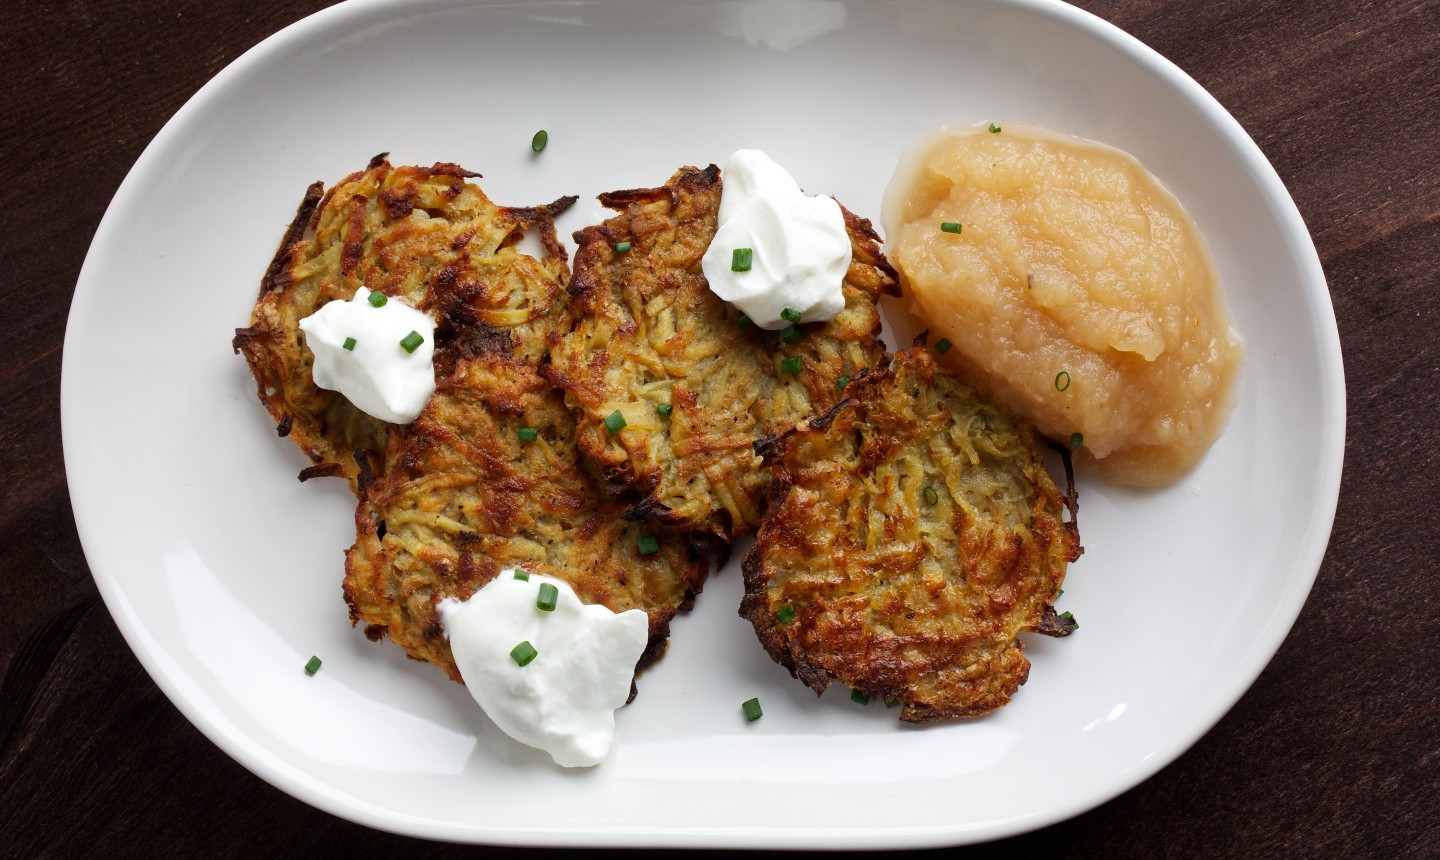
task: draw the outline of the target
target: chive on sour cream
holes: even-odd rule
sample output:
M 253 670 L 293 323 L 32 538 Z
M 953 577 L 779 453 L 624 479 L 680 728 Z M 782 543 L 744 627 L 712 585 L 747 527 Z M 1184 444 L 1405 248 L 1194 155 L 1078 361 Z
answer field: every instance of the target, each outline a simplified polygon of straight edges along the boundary
M 592 767 L 607 758 L 615 735 L 615 711 L 628 700 L 636 665 L 648 642 L 648 615 L 638 608 L 616 614 L 604 606 L 582 603 L 568 583 L 554 577 L 505 569 L 464 602 L 448 597 L 438 606 L 456 665 L 471 695 L 496 725 L 515 740 L 548 753 L 563 767 Z
M 851 244 L 839 204 L 831 197 L 805 195 L 788 172 L 760 150 L 739 150 L 732 154 L 724 170 L 717 232 L 702 259 L 702 269 L 713 293 L 734 305 L 762 329 L 779 330 L 795 324 L 831 320 L 844 308 L 842 283 L 851 261 Z
M 401 424 L 413 422 L 435 391 L 433 358 L 435 322 L 427 313 L 381 293 L 373 293 L 362 285 L 350 301 L 331 301 L 299 323 L 314 358 L 312 376 L 318 387 L 339 392 L 365 413 L 384 421 Z

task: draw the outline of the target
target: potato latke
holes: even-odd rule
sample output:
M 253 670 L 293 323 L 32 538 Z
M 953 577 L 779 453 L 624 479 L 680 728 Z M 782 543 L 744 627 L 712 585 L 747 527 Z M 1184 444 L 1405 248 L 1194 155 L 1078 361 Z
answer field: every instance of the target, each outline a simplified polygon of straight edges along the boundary
M 721 194 L 720 171 L 713 165 L 705 169 L 683 167 L 662 187 L 602 194 L 600 202 L 622 214 L 574 234 L 577 245 L 569 323 L 553 346 L 547 376 L 564 388 L 577 416 L 581 449 L 599 466 L 608 483 L 636 500 L 628 515 L 729 539 L 755 530 L 764 512 L 767 478 L 752 443 L 833 406 L 840 398 L 841 380 L 884 362 L 877 303 L 880 294 L 898 290 L 870 223 L 844 211 L 853 256 L 843 287 L 846 307 L 833 321 L 802 325 L 803 337 L 793 344 L 740 319 L 741 315 L 711 292 L 701 270 L 701 259 L 714 235 Z M 788 358 L 802 361 L 800 372 L 784 373 L 781 363 Z
M 568 275 L 565 252 L 554 234 L 553 216 L 575 201 L 572 196 L 538 208 L 499 207 L 468 179 L 479 175 L 452 164 L 393 168 L 382 154 L 325 192 L 319 181 L 310 186 L 263 279 L 249 327 L 237 330 L 232 346 L 245 357 L 256 380 L 259 397 L 276 422 L 280 436 L 289 436 L 314 462 L 300 476 L 342 475 L 353 481 L 361 468 L 356 457 L 371 459 L 365 467 L 376 473 L 391 425 L 358 411 L 343 395 L 316 387 L 311 376 L 312 357 L 297 324 L 329 301 L 351 298 L 360 285 L 396 297 L 436 316 L 437 376 L 443 379 L 458 357 L 485 349 L 500 349 L 535 364 L 543 355 Z M 547 252 L 539 260 L 521 253 L 514 246 L 530 228 L 536 229 Z
M 387 635 L 414 658 L 433 662 L 460 682 L 436 606 L 446 596 L 464 600 L 503 569 L 512 567 L 551 575 L 569 582 L 583 602 L 603 605 L 617 612 L 637 607 L 648 613 L 651 639 L 640 665 L 648 664 L 662 654 L 671 617 L 691 605 L 708 572 L 708 554 L 688 536 L 624 521 L 622 503 L 604 500 L 599 487 L 580 466 L 573 421 L 558 392 L 528 364 L 504 355 L 486 353 L 460 360 L 415 423 L 395 429 L 386 452 L 384 477 L 361 476 L 364 498 L 356 514 L 357 541 L 347 554 L 344 592 L 353 618 L 373 641 Z M 645 554 L 640 535 L 655 536 L 659 549 Z M 522 427 L 537 431 L 533 440 L 521 439 Z
M 1036 450 L 1032 431 L 1000 407 L 936 367 L 929 350 L 919 346 L 899 354 L 890 368 L 870 372 L 850 384 L 842 404 L 761 445 L 773 475 L 771 510 L 744 562 L 746 592 L 740 608 L 773 658 L 818 693 L 835 679 L 866 695 L 900 701 L 902 720 L 921 723 L 982 714 L 1004 705 L 1026 679 L 1029 665 L 1016 634 L 1024 630 L 1067 636 L 1075 623 L 1052 609 L 1068 563 L 1080 555 L 1073 494 L 1061 495 Z

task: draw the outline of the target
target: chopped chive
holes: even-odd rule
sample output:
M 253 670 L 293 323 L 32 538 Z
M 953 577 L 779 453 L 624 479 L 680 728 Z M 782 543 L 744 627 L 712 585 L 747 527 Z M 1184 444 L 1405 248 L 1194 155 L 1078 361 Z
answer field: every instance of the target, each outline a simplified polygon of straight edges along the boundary
M 632 247 L 632 243 L 629 241 L 625 241 L 614 244 L 614 252 L 617 254 L 621 254 L 628 253 Z
M 871 697 L 858 690 L 852 689 L 851 692 L 850 697 L 852 701 L 862 705 L 868 706 L 871 700 Z
M 781 625 L 785 625 L 795 620 L 798 614 L 793 608 L 787 605 L 782 607 L 774 613 L 775 620 Z
M 670 418 L 672 411 L 672 405 L 667 403 L 657 405 L 656 410 L 661 417 Z
M 923 496 L 926 503 L 932 506 L 938 504 L 939 498 L 938 493 L 934 487 L 930 485 L 926 485 L 923 490 Z
M 782 373 L 800 373 L 803 369 L 803 359 L 799 357 L 784 358 L 779 366 Z
M 850 381 L 850 377 L 846 375 L 842 375 L 837 380 L 837 391 L 843 391 Z
M 1066 612 L 1062 613 L 1058 616 L 1059 620 L 1068 624 L 1073 625 L 1073 629 L 1079 630 L 1079 624 L 1075 620 L 1072 613 L 1067 610 Z
M 342 345 L 344 350 L 353 351 L 357 342 L 354 337 L 346 337 Z
M 792 323 L 800 323 L 802 319 L 802 313 L 787 307 L 782 310 L 781 314 L 781 318 Z
M 1083 436 L 1080 432 L 1071 433 L 1070 442 L 1070 447 L 1073 449 L 1079 449 L 1083 444 Z
M 528 581 L 530 577 L 529 572 L 521 569 L 517 569 L 513 571 L 513 578 L 517 580 Z
M 887 697 L 885 700 L 885 706 L 887 709 L 890 708 L 898 707 L 901 703 L 898 698 L 891 698 Z
M 636 539 L 636 544 L 638 551 L 641 555 L 647 555 L 657 553 L 660 547 L 658 539 L 654 535 L 648 534 L 639 534 Z
M 958 234 L 962 233 L 963 228 L 961 223 L 955 222 L 942 222 L 941 227 L 942 231 L 947 233 Z
M 1071 382 L 1071 378 L 1067 371 L 1062 370 L 1056 375 L 1054 384 L 1057 391 L 1063 391 L 1067 390 Z
M 1001 127 L 991 122 L 988 127 L 988 131 L 991 133 L 998 133 L 1001 131 Z
M 743 329 L 748 327 L 754 323 L 748 316 L 742 313 L 736 318 L 736 326 Z
M 1062 587 L 1058 592 L 1057 597 L 1063 597 L 1064 591 Z
M 373 307 L 377 308 L 382 307 L 386 304 L 388 300 L 385 294 L 378 292 L 371 292 L 367 299 L 368 303 Z
M 544 611 L 554 611 L 556 607 L 558 598 L 558 588 L 554 584 L 548 583 L 541 583 L 536 603 L 538 608 Z
M 947 339 L 943 338 L 936 344 L 935 349 L 938 354 L 944 354 L 952 348 L 952 343 Z
M 400 346 L 408 353 L 412 353 L 424 342 L 424 338 L 416 331 L 412 331 L 400 341 Z
M 786 344 L 795 344 L 803 338 L 803 332 L 798 325 L 791 325 L 782 333 L 781 338 L 782 342 Z
M 322 662 L 318 656 L 312 656 L 305 665 L 304 668 L 305 673 L 309 676 L 314 676 L 321 666 Z
M 621 412 L 617 409 L 604 419 L 604 425 L 611 434 L 617 433 L 626 427 L 627 423 Z
M 732 271 L 740 272 L 751 270 L 753 259 L 753 249 L 749 248 L 735 248 L 732 253 Z
M 521 441 L 530 442 L 536 441 L 538 437 L 538 433 L 537 429 L 528 427 L 522 427 L 516 432 Z
M 538 655 L 536 650 L 526 639 L 515 646 L 510 652 L 510 656 L 518 666 L 523 667 L 529 664 Z
M 531 145 L 532 151 L 538 153 L 542 151 L 546 146 L 548 142 L 548 132 L 543 129 L 536 132 L 532 138 Z
M 762 710 L 758 698 L 752 698 L 742 703 L 742 710 L 748 723 L 759 719 L 762 715 Z

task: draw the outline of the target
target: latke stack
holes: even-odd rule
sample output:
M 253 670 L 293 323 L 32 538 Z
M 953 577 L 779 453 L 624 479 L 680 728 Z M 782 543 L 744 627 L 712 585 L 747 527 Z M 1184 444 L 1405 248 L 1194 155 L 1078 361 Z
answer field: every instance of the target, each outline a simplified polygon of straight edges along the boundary
M 574 201 L 572 196 L 543 207 L 497 207 L 469 179 L 479 175 L 450 164 L 393 168 L 382 155 L 328 191 L 312 184 L 265 277 L 249 328 L 238 330 L 233 344 L 246 358 L 281 435 L 288 435 L 315 463 L 299 477 L 344 476 L 358 497 L 356 543 L 347 554 L 344 594 L 353 619 L 371 639 L 392 638 L 412 657 L 433 663 L 461 682 L 440 623 L 438 605 L 444 598 L 466 599 L 505 567 L 521 567 L 568 581 L 585 602 L 648 612 L 651 637 L 641 667 L 662 654 L 672 616 L 691 605 L 709 570 L 704 541 L 623 520 L 624 504 L 608 499 L 579 459 L 573 421 L 558 390 L 542 379 L 538 369 L 566 303 L 567 258 L 555 235 L 553 217 Z M 349 299 L 362 284 L 436 316 L 436 392 L 416 421 L 401 427 L 361 413 L 341 394 L 316 387 L 300 321 L 329 301 Z M 515 247 L 529 229 L 537 230 L 546 254 L 535 260 Z M 536 430 L 535 440 L 520 439 L 521 427 Z

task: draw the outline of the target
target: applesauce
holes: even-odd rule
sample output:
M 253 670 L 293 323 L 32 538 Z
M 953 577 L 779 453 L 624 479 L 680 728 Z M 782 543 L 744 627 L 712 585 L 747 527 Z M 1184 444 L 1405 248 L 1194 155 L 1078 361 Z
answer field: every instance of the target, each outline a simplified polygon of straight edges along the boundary
M 1202 236 L 1175 198 L 1132 157 L 1108 146 L 1019 124 L 945 130 L 919 142 L 906 152 L 887 190 L 883 214 L 890 260 L 899 270 L 913 309 L 930 328 L 932 345 L 945 338 L 954 346 L 943 354 L 952 371 L 990 391 L 1054 441 L 1079 447 L 1078 456 L 1118 483 L 1151 487 L 1174 482 L 1200 460 L 1222 430 L 1243 351 Z

